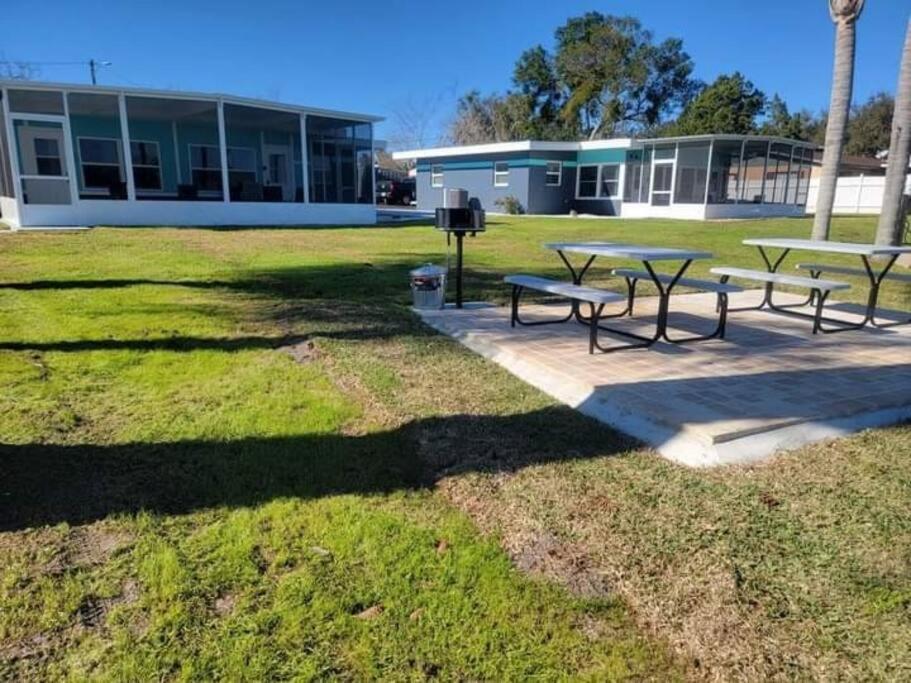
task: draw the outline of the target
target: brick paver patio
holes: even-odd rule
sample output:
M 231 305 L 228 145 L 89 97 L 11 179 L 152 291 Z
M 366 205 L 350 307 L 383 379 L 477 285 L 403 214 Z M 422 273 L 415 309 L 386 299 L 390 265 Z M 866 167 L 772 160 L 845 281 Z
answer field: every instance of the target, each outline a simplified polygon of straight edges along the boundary
M 682 345 L 657 344 L 647 349 L 588 355 L 587 328 L 577 323 L 510 328 L 508 306 L 474 305 L 462 310 L 418 311 L 425 322 L 493 360 L 554 397 L 651 444 L 672 459 L 697 466 L 756 459 L 778 450 L 868 427 L 911 419 L 911 326 L 845 332 L 832 335 L 810 335 L 810 321 L 768 312 L 736 312 L 730 314 L 726 339 Z M 672 298 L 671 325 L 677 333 L 709 331 L 714 324 L 714 294 L 685 294 Z M 657 299 L 637 299 L 636 317 L 606 321 L 632 331 L 651 332 Z M 554 316 L 555 306 L 524 305 L 522 318 L 532 320 L 541 315 Z M 759 301 L 759 291 L 734 296 L 732 307 Z M 853 319 L 857 307 L 836 304 L 831 313 Z M 799 297 L 781 294 L 780 302 L 799 301 Z

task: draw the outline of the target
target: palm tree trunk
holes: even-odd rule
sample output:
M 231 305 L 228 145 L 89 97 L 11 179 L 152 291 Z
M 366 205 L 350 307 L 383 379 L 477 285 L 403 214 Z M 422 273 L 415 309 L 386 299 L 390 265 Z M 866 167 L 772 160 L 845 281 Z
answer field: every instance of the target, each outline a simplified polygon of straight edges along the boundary
M 833 15 L 836 27 L 835 55 L 832 86 L 825 140 L 825 144 L 820 184 L 811 239 L 824 240 L 828 238 L 840 161 L 841 159 L 852 96 L 854 63 L 855 59 L 856 15 L 841 15 L 837 16 Z
M 876 243 L 884 245 L 900 245 L 904 228 L 903 221 L 902 202 L 911 151 L 911 20 L 909 20 L 904 46 L 894 109 L 889 153 L 883 200 L 876 236 Z

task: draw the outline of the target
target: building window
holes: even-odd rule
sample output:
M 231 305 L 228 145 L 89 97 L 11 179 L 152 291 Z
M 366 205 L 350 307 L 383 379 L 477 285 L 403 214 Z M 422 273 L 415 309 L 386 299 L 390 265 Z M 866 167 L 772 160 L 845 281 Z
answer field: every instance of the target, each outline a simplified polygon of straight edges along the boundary
M 580 166 L 578 176 L 578 190 L 577 195 L 581 198 L 593 198 L 597 196 L 598 178 L 598 166 Z
M 64 175 L 62 168 L 62 158 L 59 147 L 58 141 L 54 138 L 35 137 L 33 142 L 35 163 L 37 172 L 35 175 L 60 177 Z
M 508 187 L 509 183 L 509 167 L 508 162 L 502 161 L 500 162 L 495 162 L 494 167 L 494 187 Z
M 617 198 L 620 190 L 619 183 L 619 164 L 604 164 L 600 165 L 579 166 L 577 197 L 582 198 L 598 198 L 602 199 Z
M 619 171 L 620 167 L 618 164 L 600 165 L 600 170 L 599 197 L 604 198 L 614 198 L 619 196 Z
M 706 185 L 711 145 L 704 143 L 680 143 L 676 159 L 676 178 L 674 188 L 674 203 L 703 204 L 706 199 Z
M 134 182 L 136 190 L 161 190 L 162 186 L 159 147 L 156 141 L 131 141 L 130 147 Z
M 546 185 L 551 186 L 560 186 L 562 183 L 562 162 L 558 161 L 548 161 L 546 164 Z
M 257 179 L 256 166 L 256 156 L 255 151 L 251 148 L 227 147 L 227 162 L 229 181 L 231 185 L 247 183 L 256 183 Z
M 432 164 L 431 167 L 431 187 L 438 188 L 443 188 L 443 164 Z
M 670 206 L 671 202 L 671 191 L 673 184 L 673 176 L 674 164 L 665 162 L 663 163 L 655 163 L 653 167 L 653 173 L 654 177 L 650 203 L 654 206 Z
M 221 170 L 219 147 L 215 145 L 189 145 L 190 153 L 190 168 L 193 185 L 200 190 L 207 191 L 221 191 Z
M 738 201 L 740 184 L 742 140 L 721 140 L 715 139 L 713 146 L 712 159 L 709 176 L 708 204 L 728 204 Z
M 100 190 L 109 190 L 122 182 L 120 141 L 112 138 L 100 138 L 78 137 L 78 143 L 83 186 L 87 189 Z

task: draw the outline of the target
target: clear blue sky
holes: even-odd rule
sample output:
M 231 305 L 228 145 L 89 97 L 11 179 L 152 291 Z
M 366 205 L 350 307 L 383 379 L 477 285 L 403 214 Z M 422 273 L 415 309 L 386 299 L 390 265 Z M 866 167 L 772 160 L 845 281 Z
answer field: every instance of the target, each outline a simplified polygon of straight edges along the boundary
M 434 109 L 438 126 L 450 115 L 456 95 L 473 88 L 486 92 L 509 87 L 513 63 L 522 50 L 538 43 L 551 46 L 554 29 L 570 17 L 590 10 L 636 16 L 659 37 L 680 36 L 696 63 L 696 75 L 704 80 L 739 69 L 767 93 L 779 92 L 793 109 L 819 110 L 827 106 L 834 35 L 825 0 L 634 0 L 579 2 L 575 0 L 461 0 L 454 2 L 387 0 L 261 0 L 183 1 L 42 0 L 38 2 L 4 3 L 4 38 L 0 48 L 5 59 L 44 62 L 107 59 L 115 65 L 101 72 L 100 83 L 222 92 L 389 116 L 409 103 Z M 894 91 L 902 41 L 911 6 L 908 0 L 869 0 L 859 25 L 855 99 L 859 101 L 880 90 Z M 43 66 L 42 80 L 87 82 L 86 66 Z M 381 124 L 378 136 L 388 135 L 390 126 Z

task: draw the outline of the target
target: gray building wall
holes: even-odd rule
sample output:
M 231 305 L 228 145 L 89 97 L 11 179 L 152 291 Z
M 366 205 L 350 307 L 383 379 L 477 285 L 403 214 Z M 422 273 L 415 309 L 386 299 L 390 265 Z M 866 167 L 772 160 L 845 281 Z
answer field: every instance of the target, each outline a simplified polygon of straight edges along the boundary
M 461 188 L 467 190 L 470 197 L 478 199 L 485 210 L 492 212 L 503 211 L 496 204 L 496 200 L 511 196 L 515 196 L 527 211 L 528 201 L 528 168 L 520 162 L 528 158 L 528 153 L 519 152 L 496 155 L 471 155 L 420 160 L 417 168 L 416 187 L 418 208 L 429 210 L 442 206 L 443 190 L 451 188 Z M 510 165 L 508 187 L 494 187 L 494 161 L 506 161 L 515 162 L 515 166 Z M 431 188 L 431 178 L 430 167 L 436 164 L 443 164 L 443 188 Z
M 573 207 L 575 191 L 575 152 L 535 152 L 528 154 L 531 159 L 542 162 L 551 161 L 563 161 L 561 184 L 559 187 L 546 185 L 546 165 L 529 165 L 528 194 L 527 212 L 535 214 L 567 214 Z
M 423 159 L 418 163 L 416 178 L 417 205 L 420 209 L 431 210 L 443 205 L 443 191 L 448 188 L 461 188 L 467 190 L 470 197 L 478 199 L 487 212 L 500 212 L 503 208 L 496 204 L 497 200 L 511 195 L 517 198 L 525 212 L 535 214 L 566 214 L 574 209 L 583 213 L 607 215 L 619 215 L 621 202 L 617 200 L 576 200 L 576 152 L 533 151 Z M 546 183 L 546 161 L 563 161 L 561 186 L 551 186 Z M 509 187 L 494 187 L 494 165 L 495 161 L 509 161 Z M 437 164 L 443 165 L 443 188 L 431 187 L 431 167 Z

